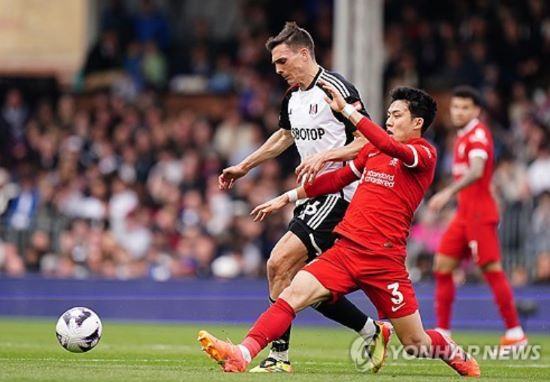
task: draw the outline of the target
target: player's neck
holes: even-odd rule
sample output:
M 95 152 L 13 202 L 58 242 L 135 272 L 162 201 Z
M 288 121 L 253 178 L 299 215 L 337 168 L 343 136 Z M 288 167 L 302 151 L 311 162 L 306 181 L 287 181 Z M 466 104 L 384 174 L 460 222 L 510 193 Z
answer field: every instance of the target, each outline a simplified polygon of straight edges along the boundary
M 316 62 L 311 62 L 311 64 L 305 69 L 303 77 L 299 82 L 299 86 L 301 90 L 305 90 L 310 88 L 311 85 L 315 79 L 320 67 Z
M 413 133 L 401 139 L 397 139 L 393 138 L 397 141 L 401 143 L 405 143 L 410 141 L 414 139 L 418 139 L 422 137 L 422 136 L 420 132 L 418 133 Z

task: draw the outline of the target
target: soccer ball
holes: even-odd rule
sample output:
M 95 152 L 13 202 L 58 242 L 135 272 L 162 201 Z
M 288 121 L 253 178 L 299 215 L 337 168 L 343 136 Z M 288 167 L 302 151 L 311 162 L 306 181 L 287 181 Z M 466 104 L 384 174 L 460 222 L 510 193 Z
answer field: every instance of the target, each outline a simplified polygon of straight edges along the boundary
M 102 325 L 100 319 L 96 313 L 85 307 L 74 307 L 63 313 L 56 323 L 56 336 L 60 344 L 66 349 L 71 352 L 78 353 L 89 351 L 97 345 L 101 337 L 102 331 Z

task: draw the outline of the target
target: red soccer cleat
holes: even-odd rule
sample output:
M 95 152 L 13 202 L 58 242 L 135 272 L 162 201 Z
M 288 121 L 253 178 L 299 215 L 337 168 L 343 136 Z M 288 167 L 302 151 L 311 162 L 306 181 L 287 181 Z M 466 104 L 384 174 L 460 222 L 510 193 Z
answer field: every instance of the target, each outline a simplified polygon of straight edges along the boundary
M 222 368 L 224 372 L 245 372 L 248 365 L 248 363 L 244 358 L 241 351 L 238 346 L 218 339 L 206 331 L 201 329 L 198 334 L 198 340 L 201 345 L 203 351 L 205 351 L 209 357 L 218 363 Z
M 476 360 L 471 355 L 466 352 L 450 338 L 444 336 L 451 348 L 451 354 L 449 358 L 443 360 L 461 376 L 474 377 L 480 377 L 480 368 Z

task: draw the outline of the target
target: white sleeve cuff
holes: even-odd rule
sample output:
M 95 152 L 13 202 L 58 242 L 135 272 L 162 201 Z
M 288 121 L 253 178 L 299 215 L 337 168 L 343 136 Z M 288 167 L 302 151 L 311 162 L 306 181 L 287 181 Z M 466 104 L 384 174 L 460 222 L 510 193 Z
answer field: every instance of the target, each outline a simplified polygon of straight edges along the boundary
M 352 171 L 356 176 L 357 178 L 361 178 L 361 173 L 356 167 L 353 160 L 349 162 L 349 165 Z
M 409 168 L 413 168 L 417 166 L 418 164 L 419 159 L 417 150 L 416 149 L 413 145 L 408 144 L 407 146 L 412 150 L 414 156 L 414 160 L 412 164 L 410 165 L 403 163 L 404 165 L 405 166 Z
M 481 159 L 487 160 L 488 156 L 488 154 L 485 150 L 481 149 L 474 149 L 470 151 L 469 150 L 468 157 L 470 159 L 476 157 L 483 158 Z

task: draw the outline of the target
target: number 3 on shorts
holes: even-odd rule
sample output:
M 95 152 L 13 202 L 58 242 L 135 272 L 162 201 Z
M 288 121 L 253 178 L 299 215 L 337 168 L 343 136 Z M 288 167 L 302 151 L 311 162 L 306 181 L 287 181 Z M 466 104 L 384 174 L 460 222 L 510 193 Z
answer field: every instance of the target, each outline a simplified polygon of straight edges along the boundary
M 396 282 L 387 285 L 387 289 L 391 290 L 392 297 L 391 300 L 394 305 L 399 305 L 403 302 L 404 298 L 402 293 L 398 290 L 399 288 L 399 284 L 400 283 Z

